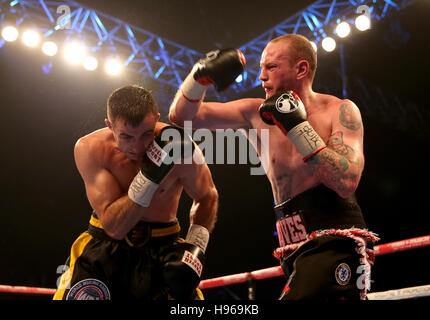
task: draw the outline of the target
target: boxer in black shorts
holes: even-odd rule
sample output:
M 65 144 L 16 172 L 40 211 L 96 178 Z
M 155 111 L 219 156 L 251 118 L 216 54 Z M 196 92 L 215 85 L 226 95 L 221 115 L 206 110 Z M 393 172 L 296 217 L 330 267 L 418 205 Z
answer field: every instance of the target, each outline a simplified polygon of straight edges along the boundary
M 271 185 L 278 215 L 277 227 L 286 233 L 278 232 L 281 247 L 275 251 L 288 278 L 288 284 L 281 299 L 338 299 L 356 298 L 359 290 L 359 298 L 365 299 L 369 281 L 363 290 L 360 277 L 370 278 L 371 253 L 366 246 L 377 239 L 372 233 L 368 232 L 358 207 L 353 210 L 345 209 L 344 203 L 350 203 L 359 184 L 364 166 L 363 139 L 364 131 L 360 110 L 351 100 L 313 91 L 313 82 L 317 67 L 317 55 L 308 39 L 298 34 L 287 34 L 269 41 L 261 55 L 259 79 L 265 92 L 265 98 L 244 98 L 223 103 L 205 101 L 205 92 L 212 83 L 217 90 L 222 90 L 232 83 L 244 69 L 245 60 L 240 51 L 234 49 L 216 50 L 200 60 L 184 80 L 170 107 L 169 119 L 178 126 L 184 126 L 184 121 L 192 121 L 192 128 L 225 129 L 240 129 L 245 133 L 252 129 L 258 137 L 249 140 L 256 150 Z M 326 209 L 320 208 L 320 194 L 326 194 L 323 188 L 331 191 L 327 199 Z M 357 286 L 354 294 L 347 286 Z M 265 145 L 261 145 L 265 142 L 268 135 L 270 141 Z M 331 288 L 339 283 L 339 290 Z M 302 194 L 306 201 L 299 201 Z M 298 200 L 302 206 L 294 206 Z M 356 280 L 357 271 L 362 273 Z M 290 205 L 296 208 L 290 211 Z
M 67 265 L 67 270 L 63 277 L 56 295 L 56 299 L 61 297 L 68 300 L 106 300 L 110 299 L 119 300 L 149 300 L 172 299 L 168 289 L 163 281 L 163 267 L 171 260 L 171 256 L 176 254 L 176 245 L 184 242 L 179 237 L 180 226 L 177 221 L 166 223 L 155 223 L 140 221 L 130 231 L 123 240 L 116 240 L 108 236 L 104 231 L 102 225 L 94 212 L 89 223 L 88 230 L 80 235 L 73 245 Z M 198 299 L 204 299 L 199 288 L 189 292 L 189 298 Z
M 94 211 L 87 231 L 81 234 L 72 245 L 68 262 L 54 296 L 54 300 L 105 299 L 123 299 L 138 300 L 161 299 L 202 299 L 202 294 L 197 290 L 204 262 L 204 254 L 216 219 L 218 194 L 202 153 L 182 130 L 160 122 L 157 106 L 150 92 L 140 86 L 128 85 L 115 90 L 108 99 L 106 127 L 91 133 L 79 139 L 75 147 L 75 162 L 84 182 L 88 199 Z M 178 204 L 183 190 L 194 200 L 190 212 L 190 225 L 185 240 L 178 238 L 180 229 L 177 219 Z
M 370 269 L 374 262 L 373 243 L 378 239 L 375 234 L 367 230 L 360 208 L 354 195 L 344 198 L 339 197 L 336 193 L 323 185 L 319 185 L 275 207 L 277 233 L 281 247 L 274 251 L 274 255 L 280 260 L 283 271 L 288 280 L 281 297 L 282 300 L 299 300 L 308 299 L 329 301 L 334 300 L 353 300 L 366 299 L 366 292 L 370 287 Z

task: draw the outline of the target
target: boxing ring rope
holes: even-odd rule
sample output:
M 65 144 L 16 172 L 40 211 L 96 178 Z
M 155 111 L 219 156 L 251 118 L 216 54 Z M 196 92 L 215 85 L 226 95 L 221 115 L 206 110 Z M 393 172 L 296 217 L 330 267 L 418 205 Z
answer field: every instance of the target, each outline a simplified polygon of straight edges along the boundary
M 20 286 L 0 285 L 0 292 L 12 293 L 27 294 L 51 295 L 54 295 L 57 289 L 45 288 L 32 287 Z
M 282 276 L 283 272 L 280 266 L 277 266 L 250 272 L 247 272 L 214 278 L 200 281 L 199 289 L 207 289 L 222 286 L 246 282 L 250 279 L 259 280 L 275 277 Z M 430 246 L 430 235 L 423 236 L 394 242 L 375 246 L 374 248 L 375 256 L 383 255 L 428 246 Z
M 280 266 L 276 266 L 249 272 L 229 275 L 210 279 L 202 280 L 199 286 L 200 289 L 206 289 L 253 281 L 282 276 L 283 272 Z M 430 235 L 423 236 L 374 246 L 375 256 L 377 256 L 430 246 Z M 430 296 L 430 285 L 420 286 L 386 291 L 382 292 L 368 293 L 369 300 L 395 300 L 412 298 Z M 0 292 L 9 293 L 48 295 L 53 295 L 57 289 L 20 286 L 0 285 Z

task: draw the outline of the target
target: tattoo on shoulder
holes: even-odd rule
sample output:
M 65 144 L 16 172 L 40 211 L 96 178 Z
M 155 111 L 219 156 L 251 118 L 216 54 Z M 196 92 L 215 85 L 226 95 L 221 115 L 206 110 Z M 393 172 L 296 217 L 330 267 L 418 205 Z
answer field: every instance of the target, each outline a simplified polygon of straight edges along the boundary
M 356 131 L 360 129 L 361 127 L 361 120 L 354 114 L 352 106 L 349 104 L 345 103 L 340 106 L 340 110 L 339 119 L 341 123 L 345 128 Z

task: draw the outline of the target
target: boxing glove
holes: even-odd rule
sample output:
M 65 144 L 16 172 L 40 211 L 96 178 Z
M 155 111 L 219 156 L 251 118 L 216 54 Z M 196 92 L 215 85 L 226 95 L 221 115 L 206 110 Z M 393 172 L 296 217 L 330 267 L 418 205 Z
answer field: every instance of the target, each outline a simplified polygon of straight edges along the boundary
M 305 161 L 326 147 L 325 143 L 312 127 L 307 120 L 307 115 L 306 110 L 302 102 L 296 93 L 290 90 L 278 92 L 261 104 L 259 108 L 260 118 L 266 123 L 270 125 L 275 125 L 280 128 L 283 133 L 291 140 Z
M 203 226 L 192 224 L 189 229 L 188 233 L 183 243 L 176 243 L 165 256 L 162 272 L 164 283 L 172 297 L 176 299 L 189 299 L 193 298 L 193 294 L 200 283 L 200 279 L 205 261 L 205 252 L 209 239 L 209 231 Z
M 193 102 L 200 100 L 208 87 L 213 84 L 218 92 L 225 89 L 233 83 L 239 74 L 243 73 L 246 61 L 244 56 L 240 50 L 236 49 L 225 49 L 221 50 L 217 50 L 206 53 L 206 57 L 198 61 L 193 68 L 193 69 L 181 85 L 181 89 L 184 97 Z
M 176 299 L 192 299 L 195 291 L 199 284 L 205 258 L 203 252 L 199 247 L 189 243 L 183 242 L 185 243 L 176 243 L 169 253 L 165 255 L 165 262 L 162 268 L 162 275 L 164 284 L 168 289 L 169 294 Z
M 194 149 L 194 145 L 190 137 L 186 136 L 183 130 L 170 126 L 165 126 L 160 132 L 151 145 L 145 153 L 141 165 L 141 169 L 135 177 L 129 187 L 128 192 L 129 198 L 134 202 L 144 207 L 148 207 L 155 192 L 162 181 L 178 162 L 178 160 L 192 156 Z M 169 133 L 169 139 L 164 139 L 163 133 Z

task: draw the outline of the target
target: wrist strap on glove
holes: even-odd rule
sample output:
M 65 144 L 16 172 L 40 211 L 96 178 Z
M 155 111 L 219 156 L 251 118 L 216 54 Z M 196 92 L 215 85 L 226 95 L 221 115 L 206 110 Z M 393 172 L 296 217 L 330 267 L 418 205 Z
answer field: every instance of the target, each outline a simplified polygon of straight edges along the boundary
M 292 141 L 303 158 L 303 161 L 305 161 L 326 147 L 326 145 L 322 139 L 313 128 L 308 121 L 304 121 L 293 128 L 287 133 L 287 137 Z
M 205 93 L 208 88 L 208 86 L 203 85 L 196 81 L 193 76 L 195 72 L 196 66 L 195 66 L 189 75 L 186 77 L 181 86 L 180 89 L 184 98 L 191 102 L 199 102 L 203 97 Z
M 204 252 L 205 252 L 209 241 L 209 236 L 210 236 L 209 232 L 205 227 L 195 224 L 191 224 L 188 231 L 187 235 L 185 239 L 185 242 L 190 243 L 197 246 Z

